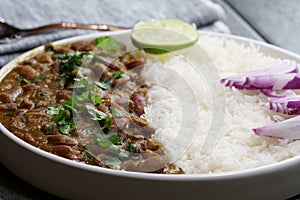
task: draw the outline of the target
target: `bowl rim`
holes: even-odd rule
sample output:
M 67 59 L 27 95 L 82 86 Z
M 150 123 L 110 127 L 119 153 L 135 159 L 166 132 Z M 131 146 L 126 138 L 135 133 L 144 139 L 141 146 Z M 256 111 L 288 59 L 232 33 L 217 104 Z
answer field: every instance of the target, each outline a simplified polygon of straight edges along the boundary
M 182 175 L 164 174 L 153 174 L 109 169 L 78 162 L 61 157 L 42 150 L 26 142 L 19 138 L 7 129 L 0 122 L 0 130 L 5 136 L 16 144 L 37 155 L 57 163 L 81 170 L 90 172 L 136 179 L 140 179 L 162 181 L 208 181 L 232 179 L 238 179 L 252 176 L 256 176 L 282 170 L 298 164 L 300 164 L 300 155 L 290 158 L 286 160 L 271 164 L 253 168 L 228 172 L 209 173 L 201 174 L 186 174 Z M 215 37 L 219 37 L 227 39 L 230 39 L 266 48 L 295 58 L 300 60 L 300 56 L 294 53 L 276 46 L 252 39 L 233 35 L 203 31 L 199 31 L 200 37 L 205 35 Z M 87 40 L 99 37 L 108 36 L 113 36 L 123 34 L 129 34 L 130 30 L 107 32 L 101 32 L 77 36 L 64 39 L 53 42 L 54 45 L 59 45 L 73 42 L 81 40 Z M 40 46 L 30 50 L 14 59 L 2 67 L 0 71 L 0 81 L 15 67 L 18 62 L 42 51 L 44 46 Z

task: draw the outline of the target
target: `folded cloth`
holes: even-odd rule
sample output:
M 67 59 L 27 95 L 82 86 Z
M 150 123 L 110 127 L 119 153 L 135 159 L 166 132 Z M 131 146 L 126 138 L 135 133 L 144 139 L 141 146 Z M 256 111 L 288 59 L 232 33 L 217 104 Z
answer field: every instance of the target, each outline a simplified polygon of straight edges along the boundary
M 218 32 L 229 33 L 228 27 L 220 21 L 225 17 L 224 10 L 218 4 L 214 3 L 210 0 L 189 0 L 185 1 L 179 0 L 154 0 L 150 1 L 146 0 L 113 0 L 91 0 L 87 1 L 79 0 L 70 0 L 66 1 L 56 0 L 46 1 L 24 0 L 20 1 L 16 0 L 2 0 L 0 8 L 0 17 L 5 18 L 8 23 L 22 29 L 32 28 L 52 23 L 65 22 L 71 22 L 95 24 L 101 24 L 101 23 L 125 27 L 132 27 L 135 22 L 139 20 L 143 20 L 151 18 L 175 18 L 183 20 L 190 23 L 194 23 L 199 29 Z M 60 39 L 72 36 L 95 32 L 86 30 L 63 30 L 61 31 L 53 31 L 38 35 L 26 37 L 18 41 L 6 44 L 0 44 L 0 67 L 12 59 L 25 51 L 50 41 L 54 41 Z

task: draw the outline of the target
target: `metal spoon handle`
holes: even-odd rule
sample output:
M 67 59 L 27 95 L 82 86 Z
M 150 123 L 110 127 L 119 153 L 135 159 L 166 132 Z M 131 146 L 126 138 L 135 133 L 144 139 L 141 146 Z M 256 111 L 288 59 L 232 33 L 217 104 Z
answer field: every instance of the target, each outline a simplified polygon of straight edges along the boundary
M 85 29 L 94 30 L 107 31 L 126 30 L 126 28 L 113 26 L 102 24 L 83 24 L 73 23 L 64 22 L 60 23 L 52 24 L 35 28 L 31 29 L 21 30 L 16 34 L 22 37 L 30 35 L 38 34 L 53 30 L 62 29 Z

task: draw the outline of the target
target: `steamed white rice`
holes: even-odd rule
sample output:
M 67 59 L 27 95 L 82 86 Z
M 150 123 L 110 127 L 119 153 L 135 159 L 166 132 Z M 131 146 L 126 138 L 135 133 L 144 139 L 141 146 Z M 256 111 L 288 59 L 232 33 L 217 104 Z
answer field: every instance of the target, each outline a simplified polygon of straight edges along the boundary
M 148 61 L 148 67 L 146 71 L 148 79 L 152 86 L 148 93 L 148 106 L 145 111 L 145 118 L 157 129 L 154 139 L 162 143 L 166 149 L 166 159 L 173 162 L 187 173 L 214 173 L 249 169 L 282 161 L 300 154 L 300 141 L 289 141 L 285 139 L 275 139 L 257 136 L 252 132 L 252 128 L 271 124 L 283 118 L 283 116 L 264 108 L 260 105 L 268 100 L 265 96 L 257 92 L 246 92 L 228 88 L 223 88 L 225 92 L 225 104 L 224 123 L 213 115 L 212 95 L 206 84 L 205 75 L 197 72 L 181 55 L 167 58 L 163 61 Z M 217 69 L 221 77 L 239 73 L 268 66 L 278 61 L 278 59 L 263 55 L 256 46 L 244 46 L 232 40 L 201 35 L 199 44 Z M 208 134 L 215 134 L 207 131 L 211 129 L 212 120 L 217 120 L 222 127 L 210 147 L 211 151 L 203 150 Z M 219 80 L 215 80 L 215 84 L 220 84 Z M 182 80 L 187 83 L 182 85 Z M 220 98 L 223 94 L 219 92 Z M 183 52 L 184 55 L 190 52 Z

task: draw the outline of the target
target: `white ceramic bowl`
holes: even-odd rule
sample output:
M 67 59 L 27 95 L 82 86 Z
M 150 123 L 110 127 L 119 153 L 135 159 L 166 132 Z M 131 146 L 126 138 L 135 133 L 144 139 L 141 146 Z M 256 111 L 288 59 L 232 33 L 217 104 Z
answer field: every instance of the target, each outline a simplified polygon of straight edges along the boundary
M 51 154 L 34 147 L 18 138 L 4 127 L 0 123 L 0 159 L 3 164 L 15 174 L 29 183 L 43 190 L 58 196 L 70 199 L 170 199 L 174 200 L 177 199 L 286 199 L 300 193 L 300 156 L 267 166 L 247 170 L 214 174 L 184 175 L 169 175 L 151 174 L 120 171 L 91 166 L 62 158 Z M 241 37 L 217 34 L 209 34 L 213 36 L 233 39 L 240 43 L 253 44 L 260 47 L 262 52 L 271 56 L 281 58 L 292 59 L 300 63 L 300 56 L 274 46 Z M 86 39 L 86 40 L 108 35 L 117 35 L 122 39 L 128 40 L 129 31 L 111 32 L 102 33 L 77 37 L 63 40 L 54 44 L 60 44 L 72 42 L 79 40 Z M 1 69 L 0 74 L 0 80 L 16 65 L 16 63 L 25 59 L 32 54 L 36 54 L 42 51 L 44 47 L 38 47 L 12 61 Z M 204 31 L 199 34 L 207 34 Z

